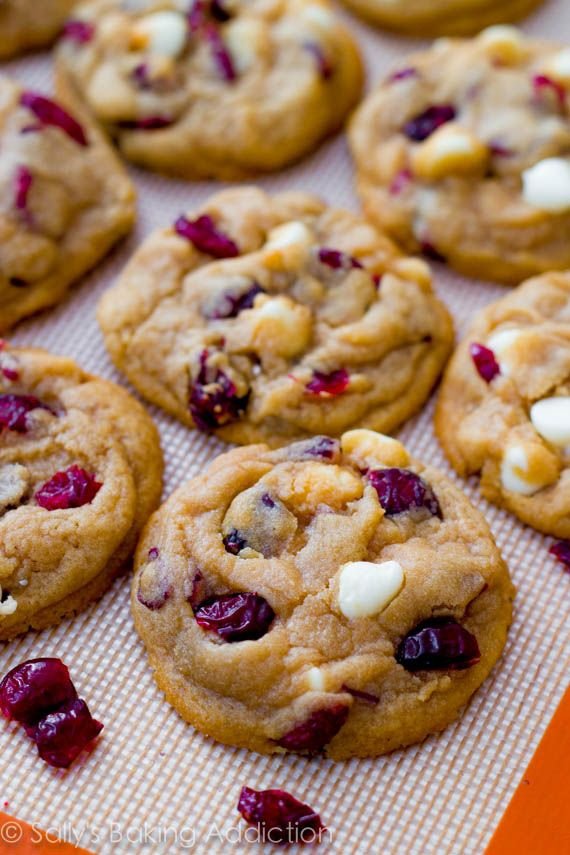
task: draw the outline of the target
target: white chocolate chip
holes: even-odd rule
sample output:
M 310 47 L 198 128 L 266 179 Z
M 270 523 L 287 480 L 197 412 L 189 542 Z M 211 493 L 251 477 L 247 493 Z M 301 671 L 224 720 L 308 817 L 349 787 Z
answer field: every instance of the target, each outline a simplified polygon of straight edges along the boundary
M 570 88 L 570 48 L 566 48 L 553 56 L 545 67 L 545 71 L 547 76 L 566 87 Z
M 531 407 L 530 414 L 531 422 L 539 434 L 546 440 L 557 447 L 564 448 L 570 445 L 570 397 L 563 396 L 546 398 L 538 401 Z
M 336 19 L 329 9 L 323 5 L 319 5 L 314 3 L 310 3 L 301 10 L 301 18 L 308 22 L 317 24 L 321 29 L 329 30 L 336 27 Z
M 560 213 L 570 210 L 570 159 L 553 157 L 540 161 L 532 167 L 523 172 L 522 176 L 523 184 L 523 198 L 530 205 L 542 210 L 554 213 Z
M 507 64 L 513 64 L 522 60 L 526 54 L 524 43 L 524 38 L 520 30 L 513 26 L 503 25 L 496 25 L 486 29 L 480 34 L 479 39 L 488 54 L 493 58 Z
M 454 123 L 448 123 L 440 128 L 419 146 L 414 149 L 412 160 L 412 166 L 414 174 L 428 180 L 438 180 L 448 175 L 469 174 L 480 170 L 486 165 L 490 155 L 488 147 L 483 143 L 470 131 Z
M 315 667 L 311 667 L 306 675 L 306 678 L 309 689 L 315 691 L 326 691 L 326 686 L 325 676 L 321 668 Z
M 521 444 L 507 446 L 501 465 L 501 481 L 505 490 L 524 496 L 530 496 L 552 483 L 555 478 L 555 472 L 549 471 L 550 455 L 547 449 L 534 446 L 528 448 Z
M 143 17 L 134 27 L 133 34 L 135 46 L 141 46 L 152 53 L 167 57 L 176 58 L 181 55 L 186 46 L 189 32 L 187 21 L 183 15 L 174 11 L 162 11 Z
M 357 463 L 369 468 L 377 465 L 404 467 L 408 465 L 410 461 L 409 454 L 403 445 L 396 439 L 374 431 L 365 429 L 356 429 L 344 433 L 341 437 L 341 447 L 342 453 L 353 458 Z
M 0 604 L 0 617 L 5 616 L 11 615 L 15 613 L 18 605 L 16 600 L 10 593 Z
M 387 561 L 379 564 L 364 561 L 346 563 L 340 571 L 338 602 L 340 610 L 345 617 L 352 619 L 374 616 L 383 611 L 397 595 L 404 585 L 404 572 L 400 564 L 395 561 Z
M 263 53 L 268 43 L 268 33 L 266 25 L 262 21 L 247 19 L 237 19 L 226 26 L 224 34 L 224 40 L 233 60 L 236 71 L 241 75 L 257 64 L 259 58 Z
M 265 264 L 272 269 L 284 269 L 301 267 L 307 260 L 314 238 L 312 231 L 302 221 L 293 221 L 277 227 L 270 232 L 266 243 L 263 249 Z
M 248 320 L 251 325 L 252 345 L 261 352 L 268 352 L 286 358 L 290 358 L 303 352 L 308 346 L 312 331 L 312 315 L 309 308 L 293 301 L 289 297 L 280 296 L 272 298 L 257 297 L 254 308 Z
M 508 353 L 510 349 L 521 337 L 522 331 L 515 328 L 511 328 L 498 331 L 490 336 L 487 341 L 487 345 L 493 352 L 500 365 L 501 373 L 505 376 L 510 376 L 512 367 L 508 359 Z

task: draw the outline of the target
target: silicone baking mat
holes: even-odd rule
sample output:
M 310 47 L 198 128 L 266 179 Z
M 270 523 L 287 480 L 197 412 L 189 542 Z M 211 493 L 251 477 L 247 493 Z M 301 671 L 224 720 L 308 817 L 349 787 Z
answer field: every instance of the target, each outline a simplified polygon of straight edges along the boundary
M 458 723 L 420 745 L 378 759 L 340 763 L 294 757 L 264 757 L 212 743 L 181 721 L 158 692 L 130 620 L 127 577 L 119 580 L 105 597 L 86 612 L 56 628 L 0 647 L 0 674 L 30 656 L 57 655 L 69 665 L 81 694 L 106 727 L 95 753 L 66 772 L 53 771 L 42 763 L 20 729 L 0 725 L 0 808 L 94 852 L 262 852 L 261 845 L 247 842 L 235 808 L 241 786 L 286 788 L 316 808 L 331 831 L 320 851 L 336 853 L 379 853 L 383 855 L 482 854 L 569 681 L 570 579 L 547 553 L 550 541 L 480 500 L 474 483 L 463 484 L 450 471 L 433 436 L 431 403 L 399 433 L 415 455 L 444 469 L 484 511 L 518 585 L 515 619 L 503 659 Z M 56 309 L 20 326 L 11 339 L 18 344 L 38 345 L 74 357 L 87 369 L 122 383 L 106 355 L 94 315 L 99 297 L 116 276 L 139 241 L 154 228 L 172 222 L 179 213 L 199 203 L 220 186 L 213 183 L 182 183 L 132 170 L 139 192 L 139 222 L 134 234 Z M 346 143 L 341 135 L 295 168 L 257 182 L 270 192 L 297 187 L 316 192 L 334 204 L 357 210 Z M 166 460 L 166 495 L 224 449 L 218 442 L 185 429 L 152 409 L 161 430 Z M 454 313 L 459 334 L 476 310 L 504 293 L 499 286 L 462 279 L 434 265 L 438 291 Z M 344 16 L 360 41 L 367 60 L 369 86 L 419 43 L 382 34 Z M 570 2 L 552 0 L 522 25 L 527 33 L 570 41 Z M 50 59 L 47 54 L 5 64 L 2 70 L 39 89 L 51 89 Z M 0 853 L 11 849 L 0 839 Z

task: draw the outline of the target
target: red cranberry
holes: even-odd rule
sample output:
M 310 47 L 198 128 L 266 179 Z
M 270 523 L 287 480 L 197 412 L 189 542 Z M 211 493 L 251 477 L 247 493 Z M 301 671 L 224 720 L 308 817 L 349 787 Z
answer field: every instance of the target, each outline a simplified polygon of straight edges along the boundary
M 563 540 L 558 542 L 550 547 L 549 552 L 552 555 L 565 566 L 565 571 L 570 573 L 570 541 Z
M 76 698 L 77 694 L 69 674 L 68 668 L 58 658 L 40 658 L 27 661 L 13 668 L 3 679 L 0 684 L 0 710 L 5 717 L 26 725 L 33 725 L 48 713 L 56 709 L 61 705 Z
M 319 817 L 309 805 L 304 804 L 285 791 L 278 789 L 259 791 L 243 786 L 239 799 L 237 809 L 249 824 L 257 827 L 261 842 L 279 844 L 313 842 L 319 839 L 320 833 L 326 830 Z
M 137 130 L 146 131 L 159 130 L 168 127 L 174 123 L 174 119 L 172 117 L 163 115 L 153 115 L 144 118 L 133 120 L 125 120 L 118 122 L 118 126 L 122 129 L 127 130 Z
M 418 625 L 401 640 L 396 653 L 396 661 L 408 671 L 433 670 L 463 670 L 477 663 L 480 659 L 480 652 L 476 637 L 454 619 L 443 617 L 430 619 Z
M 479 343 L 472 343 L 469 348 L 470 355 L 479 374 L 489 384 L 495 377 L 501 373 L 499 365 L 492 350 Z
M 410 78 L 419 76 L 417 69 L 411 67 L 408 67 L 398 70 L 393 73 L 388 77 L 387 82 L 395 82 Z
M 446 263 L 446 258 L 437 248 L 432 242 L 428 240 L 421 241 L 421 251 L 424 256 L 429 259 L 436 262 L 441 263 Z
M 374 705 L 378 704 L 380 699 L 379 697 L 373 694 L 364 691 L 351 688 L 344 683 L 341 688 L 343 692 L 348 693 L 356 699 Z
M 185 581 L 185 594 L 187 602 L 189 602 L 193 610 L 197 609 L 201 603 L 205 601 L 207 597 L 207 583 L 203 575 L 200 570 L 197 570 L 191 579 Z
M 231 55 L 228 50 L 218 29 L 215 25 L 207 25 L 202 30 L 205 38 L 209 43 L 212 54 L 220 75 L 226 82 L 231 83 L 237 79 L 237 73 Z
M 19 166 L 16 171 L 14 183 L 14 206 L 18 211 L 27 212 L 28 198 L 33 182 L 33 178 L 32 174 L 28 168 L 24 166 Z
M 308 41 L 303 44 L 304 49 L 308 51 L 313 56 L 319 75 L 323 81 L 327 81 L 332 78 L 335 70 L 334 63 L 326 55 L 321 45 L 314 41 Z
M 230 292 L 225 293 L 217 303 L 212 312 L 208 313 L 207 317 L 210 319 L 224 319 L 237 317 L 242 311 L 253 308 L 256 296 L 267 292 L 257 283 L 254 283 L 248 290 L 237 295 Z
M 73 20 L 73 19 L 66 22 L 63 29 L 63 37 L 75 42 L 81 45 L 86 44 L 91 41 L 95 33 L 95 26 L 89 22 L 81 20 Z
M 267 633 L 275 617 L 275 613 L 267 601 L 260 595 L 253 593 L 239 593 L 211 597 L 199 606 L 195 611 L 195 617 L 197 622 L 203 629 L 214 632 L 227 642 L 236 642 L 248 640 L 257 640 Z
M 349 385 L 350 381 L 350 377 L 345 368 L 326 373 L 317 371 L 313 372 L 313 378 L 306 386 L 306 391 L 313 395 L 324 396 L 336 396 L 345 392 Z
M 92 502 L 103 484 L 96 481 L 95 476 L 87 472 L 76 464 L 64 471 L 58 472 L 38 490 L 35 497 L 38 505 L 46 510 L 51 511 L 63 509 L 78 508 Z
M 392 195 L 398 195 L 404 191 L 413 181 L 413 175 L 410 169 L 404 169 L 396 174 L 389 186 L 389 193 Z
M 340 455 L 340 442 L 329 437 L 324 436 L 317 437 L 313 440 L 306 443 L 304 450 L 304 456 L 312 457 L 325 460 L 330 460 L 337 459 Z
M 418 475 L 408 470 L 399 468 L 388 468 L 386 469 L 373 470 L 368 473 L 368 480 L 377 492 L 380 503 L 388 516 L 396 515 L 408 511 L 421 508 L 427 509 L 432 516 L 443 517 L 438 500 L 430 486 Z
M 200 371 L 190 390 L 189 409 L 197 429 L 205 432 L 209 432 L 215 429 L 231 423 L 239 419 L 246 409 L 249 398 L 249 391 L 243 396 L 238 396 L 236 386 L 225 373 L 216 368 L 211 368 L 208 364 L 209 351 L 205 350 L 200 357 L 201 366 Z
M 198 251 L 210 255 L 215 258 L 231 258 L 239 255 L 239 249 L 234 241 L 217 228 L 212 218 L 207 215 L 203 215 L 194 220 L 189 220 L 183 216 L 179 217 L 174 226 L 176 233 L 180 236 L 190 241 Z
M 67 768 L 84 749 L 88 747 L 103 729 L 103 724 L 93 719 L 86 703 L 81 699 L 73 699 L 62 705 L 57 710 L 46 715 L 37 725 L 33 734 L 33 738 L 36 743 L 40 757 L 50 765 L 59 768 Z
M 406 123 L 403 130 L 405 135 L 410 139 L 414 141 L 421 142 L 425 140 L 441 126 L 446 123 L 456 118 L 456 112 L 453 106 L 449 105 L 436 105 L 429 108 Z
M 21 433 L 26 433 L 29 428 L 27 416 L 29 412 L 38 409 L 43 409 L 51 412 L 50 408 L 34 396 L 11 394 L 0 394 L 0 428 L 4 428 Z
M 85 147 L 88 143 L 85 133 L 81 125 L 65 110 L 58 104 L 51 100 L 34 92 L 27 91 L 22 94 L 20 101 L 21 105 L 31 111 L 43 127 L 57 127 L 78 144 Z
M 290 751 L 306 751 L 312 753 L 318 752 L 325 747 L 340 730 L 346 722 L 349 712 L 349 707 L 343 703 L 314 711 L 306 721 L 298 725 L 279 739 L 276 744 Z
M 318 257 L 320 262 L 329 267 L 336 270 L 341 269 L 345 270 L 356 269 L 362 269 L 363 265 L 355 258 L 348 254 L 338 250 L 326 247 L 319 248 Z
M 189 25 L 192 32 L 197 32 L 203 29 L 208 22 L 209 17 L 219 23 L 224 23 L 231 19 L 231 15 L 225 6 L 224 0 L 194 0 L 189 11 L 188 16 Z
M 543 74 L 536 74 L 532 81 L 535 93 L 540 98 L 544 94 L 549 93 L 555 97 L 558 103 L 562 108 L 565 107 L 566 99 L 566 92 L 564 87 L 548 76 Z
M 506 146 L 499 140 L 491 140 L 489 143 L 489 149 L 492 155 L 496 157 L 505 158 L 514 156 L 514 151 Z
M 232 529 L 223 539 L 224 546 L 227 551 L 234 555 L 238 555 L 240 551 L 247 546 L 247 542 L 237 529 Z

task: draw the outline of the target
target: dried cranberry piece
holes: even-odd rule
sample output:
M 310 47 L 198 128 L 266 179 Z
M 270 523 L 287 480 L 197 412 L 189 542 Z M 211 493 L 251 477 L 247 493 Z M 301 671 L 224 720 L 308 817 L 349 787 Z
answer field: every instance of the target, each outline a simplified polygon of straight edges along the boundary
M 305 455 L 327 460 L 332 460 L 338 457 L 340 453 L 340 445 L 339 441 L 325 436 L 318 437 L 310 444 L 308 444 L 304 451 Z
M 346 722 L 349 712 L 349 707 L 344 704 L 336 704 L 336 705 L 314 711 L 307 720 L 295 727 L 276 742 L 279 746 L 291 751 L 307 751 L 311 753 L 316 753 L 325 747 L 340 730 Z
M 189 409 L 197 429 L 208 432 L 235 421 L 240 418 L 246 409 L 249 398 L 249 391 L 243 396 L 238 396 L 236 386 L 224 372 L 216 368 L 210 369 L 208 363 L 209 353 L 206 349 L 200 356 L 200 371 L 191 388 L 189 404 Z
M 351 688 L 345 684 L 341 685 L 341 690 L 349 694 L 358 700 L 374 705 L 378 704 L 380 699 L 379 697 L 373 694 L 364 691 Z
M 326 373 L 314 371 L 312 380 L 306 386 L 306 391 L 313 395 L 324 396 L 336 396 L 345 392 L 349 385 L 350 381 L 350 377 L 345 368 Z
M 191 242 L 197 250 L 216 258 L 232 258 L 239 255 L 239 249 L 234 241 L 217 228 L 212 218 L 207 215 L 203 215 L 194 220 L 188 220 L 185 216 L 178 217 L 174 227 L 177 234 Z
M 99 734 L 103 728 L 103 724 L 93 718 L 85 701 L 81 699 L 74 699 L 63 704 L 57 710 L 46 715 L 37 725 L 33 734 L 33 738 L 37 745 L 39 756 L 50 765 L 59 768 L 67 768 L 77 757 Z
M 432 242 L 428 240 L 421 241 L 421 251 L 424 256 L 429 259 L 436 262 L 442 263 L 446 263 L 446 258 L 437 248 Z
M 413 175 L 410 169 L 404 169 L 396 174 L 389 186 L 389 193 L 392 195 L 398 195 L 404 191 L 413 181 Z
M 555 96 L 560 106 L 564 108 L 566 101 L 566 92 L 564 87 L 548 76 L 543 74 L 536 74 L 532 80 L 533 87 L 536 95 L 540 97 L 544 94 L 549 93 Z
M 215 25 L 206 24 L 202 29 L 204 35 L 210 46 L 214 60 L 222 78 L 229 83 L 235 82 L 237 78 L 237 73 L 230 53 L 227 48 L 219 31 Z
M 367 478 L 376 491 L 381 505 L 388 516 L 395 515 L 418 508 L 425 508 L 434 516 L 443 517 L 438 500 L 430 486 L 418 475 L 406 469 L 396 468 L 387 468 L 369 471 Z
M 477 663 L 480 659 L 480 651 L 476 637 L 453 618 L 444 617 L 431 619 L 421 623 L 405 636 L 399 644 L 396 654 L 396 661 L 408 671 L 433 670 L 463 670 Z
M 227 642 L 238 642 L 248 640 L 257 640 L 267 633 L 275 617 L 275 613 L 264 597 L 254 593 L 239 593 L 210 597 L 195 610 L 195 617 L 197 622 L 203 629 L 214 632 Z
M 257 827 L 260 841 L 277 844 L 298 843 L 311 843 L 319 839 L 319 834 L 326 830 L 318 814 L 309 806 L 299 801 L 284 790 L 272 789 L 258 791 L 243 786 L 239 799 L 237 809 L 249 824 Z
M 207 599 L 207 583 L 201 571 L 196 570 L 191 580 L 185 580 L 185 593 L 186 599 L 190 604 L 194 610 Z
M 0 397 L 0 428 L 4 428 L 18 432 L 25 433 L 28 429 L 27 414 L 36 409 L 42 409 L 52 412 L 49 407 L 34 396 L 11 394 L 2 394 Z
M 91 41 L 95 33 L 95 26 L 91 23 L 86 21 L 70 19 L 66 22 L 63 29 L 63 37 L 82 45 Z
M 418 71 L 413 67 L 407 67 L 398 70 L 391 74 L 387 79 L 387 83 L 395 82 L 414 77 L 418 77 L 419 75 Z
M 496 376 L 500 374 L 500 367 L 492 350 L 479 343 L 472 343 L 469 348 L 470 355 L 480 376 L 489 384 Z
M 556 543 L 549 548 L 549 553 L 555 557 L 560 562 L 565 565 L 565 571 L 570 573 L 570 541 L 563 540 Z
M 84 147 L 88 146 L 87 138 L 81 125 L 65 110 L 57 103 L 41 95 L 31 91 L 25 91 L 20 98 L 20 104 L 31 111 L 43 127 L 57 127 L 78 144 Z
M 232 529 L 223 539 L 223 541 L 226 551 L 230 552 L 231 554 L 236 555 L 247 546 L 247 542 L 237 529 Z
M 314 59 L 319 75 L 323 81 L 327 81 L 331 79 L 335 70 L 335 66 L 329 57 L 327 57 L 321 45 L 314 41 L 308 41 L 303 44 L 304 49 L 311 53 Z
M 56 658 L 39 658 L 26 661 L 9 671 L 0 684 L 0 710 L 5 717 L 26 725 L 35 724 L 48 713 L 56 709 L 61 705 L 76 698 L 77 693 L 69 675 L 69 670 L 62 661 Z
M 248 290 L 238 295 L 232 294 L 230 291 L 223 295 L 214 308 L 212 312 L 207 315 L 208 318 L 217 320 L 222 319 L 235 318 L 243 311 L 253 307 L 257 295 L 266 293 L 264 289 L 256 282 Z
M 453 106 L 449 105 L 434 105 L 429 108 L 406 123 L 403 129 L 404 134 L 410 139 L 414 141 L 421 142 L 425 140 L 441 126 L 446 123 L 456 118 L 456 112 Z
M 26 212 L 27 209 L 29 193 L 33 183 L 33 178 L 32 174 L 28 168 L 24 166 L 19 166 L 16 171 L 14 182 L 14 206 L 19 211 Z
M 362 269 L 363 265 L 354 257 L 341 251 L 327 247 L 320 247 L 318 254 L 319 261 L 323 264 L 335 270 L 342 269 L 346 270 L 355 269 Z
M 103 484 L 96 481 L 94 476 L 75 464 L 66 470 L 58 472 L 38 490 L 35 496 L 36 501 L 39 506 L 49 511 L 64 509 L 78 508 L 92 502 Z
M 489 143 L 489 149 L 492 155 L 496 157 L 511 157 L 514 155 L 514 151 L 510 148 L 505 145 L 499 140 L 491 140 Z

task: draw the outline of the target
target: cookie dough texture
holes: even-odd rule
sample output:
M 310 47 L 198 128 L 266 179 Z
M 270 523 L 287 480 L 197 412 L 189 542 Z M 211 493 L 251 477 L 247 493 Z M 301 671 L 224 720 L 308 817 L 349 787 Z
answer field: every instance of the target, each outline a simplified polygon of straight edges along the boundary
M 57 65 L 56 84 L 59 95 L 73 105 L 82 100 L 115 140 L 124 157 L 146 168 L 186 178 L 237 179 L 281 168 L 312 151 L 324 138 L 339 129 L 361 94 L 363 72 L 357 45 L 326 2 L 315 0 L 254 0 L 214 3 L 209 0 L 145 0 L 127 5 L 113 0 L 94 0 L 81 5 L 75 16 L 93 25 L 93 38 L 79 44 L 68 41 L 62 46 Z
M 0 353 L 0 409 L 5 413 L 6 395 L 35 396 L 46 408 L 32 408 L 15 429 L 0 428 L 0 583 L 2 595 L 0 607 L 0 641 L 11 638 L 31 628 L 42 629 L 86 607 L 106 590 L 125 565 L 134 550 L 139 531 L 160 500 L 162 477 L 162 458 L 157 430 L 141 405 L 119 386 L 85 373 L 72 361 L 40 350 L 4 348 Z M 51 511 L 38 505 L 35 494 L 58 472 L 63 472 L 77 465 L 102 485 L 90 504 Z
M 20 0 L 0 0 L 0 59 L 5 59 L 31 49 L 40 48 L 50 44 L 58 35 L 66 19 L 78 1 L 76 0 Z
M 444 260 L 466 275 L 517 284 L 529 276 L 570 266 L 570 96 L 570 49 L 528 38 L 514 27 L 494 27 L 472 40 L 439 40 L 430 50 L 410 57 L 364 101 L 351 122 L 350 140 L 357 171 L 357 186 L 366 214 L 409 252 L 424 250 L 428 255 Z
M 191 427 L 209 428 L 225 440 L 242 444 L 261 440 L 275 445 L 290 438 L 325 432 L 336 434 L 355 424 L 388 432 L 415 412 L 427 398 L 451 350 L 453 337 L 451 317 L 433 292 L 428 267 L 420 260 L 402 257 L 392 244 L 365 221 L 347 212 L 329 208 L 315 197 L 295 192 L 270 197 L 254 187 L 225 191 L 211 198 L 194 222 L 206 216 L 220 233 L 232 241 L 239 256 L 215 260 L 170 228 L 155 232 L 136 252 L 115 286 L 107 291 L 99 306 L 98 317 L 112 360 L 145 397 Z M 203 407 L 217 400 L 219 409 L 204 415 Z
M 508 296 L 491 305 L 481 312 L 451 360 L 442 385 L 436 412 L 436 430 L 445 452 L 457 472 L 463 476 L 480 475 L 482 494 L 490 501 L 509 510 L 527 524 L 545 533 L 564 538 L 570 537 L 570 352 L 570 274 L 553 273 L 527 281 Z M 499 371 L 489 383 L 481 377 L 470 354 L 472 344 L 482 344 L 493 352 Z
M 90 125 L 86 116 L 81 110 L 76 113 L 78 122 L 71 125 L 73 137 L 63 127 L 40 120 L 37 113 L 22 103 L 39 104 L 38 108 L 51 121 L 62 118 L 58 105 L 48 101 L 50 114 L 46 114 L 46 103 L 8 78 L 0 78 L 0 331 L 5 331 L 19 320 L 62 300 L 71 285 L 96 264 L 118 240 L 130 231 L 135 217 L 135 196 L 133 187 L 123 168 L 100 132 Z
M 334 760 L 377 755 L 419 740 L 450 723 L 493 667 L 502 650 L 511 616 L 513 585 L 483 517 L 453 485 L 437 471 L 410 459 L 401 443 L 367 430 L 346 433 L 339 443 L 321 437 L 273 451 L 262 445 L 239 448 L 219 457 L 203 475 L 181 486 L 148 522 L 137 553 L 132 605 L 136 627 L 146 646 L 157 683 L 176 710 L 195 727 L 219 741 L 265 753 L 283 752 L 277 741 L 316 712 L 344 705 L 349 709 L 346 721 L 324 750 Z M 409 672 L 396 662 L 395 651 L 403 636 L 420 622 L 437 615 L 453 616 L 477 637 L 482 659 L 465 670 Z M 267 600 L 276 615 L 267 632 L 257 640 L 228 643 L 197 624 L 192 606 L 204 596 L 253 591 Z M 387 516 L 363 470 L 398 465 L 417 473 L 432 487 L 441 508 L 442 518 L 420 510 Z M 376 591 L 353 587 L 356 574 L 387 562 L 404 576 L 380 604 Z M 237 555 L 225 550 L 223 536 L 237 527 L 245 543 Z M 162 592 L 161 599 L 147 599 L 152 590 Z M 317 456 L 324 444 L 330 457 Z
M 410 35 L 429 36 L 471 35 L 490 25 L 515 21 L 525 16 L 542 3 L 544 0 L 342 0 L 347 6 L 370 23 Z

